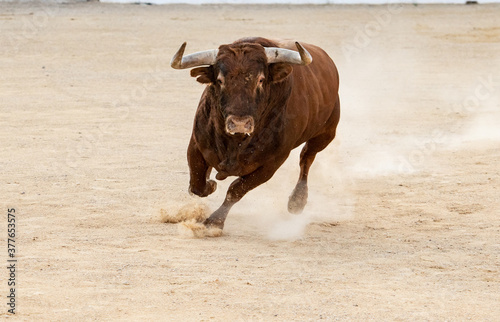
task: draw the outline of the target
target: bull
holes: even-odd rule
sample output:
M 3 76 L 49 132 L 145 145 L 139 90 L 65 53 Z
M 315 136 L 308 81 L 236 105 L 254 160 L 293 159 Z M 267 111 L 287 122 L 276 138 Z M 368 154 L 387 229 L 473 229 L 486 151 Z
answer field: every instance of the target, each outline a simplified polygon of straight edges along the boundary
M 193 128 L 187 152 L 187 159 L 190 173 L 189 192 L 204 198 L 216 190 L 217 183 L 209 178 L 213 168 L 217 171 L 216 180 L 223 180 L 230 176 L 238 177 L 231 184 L 222 205 L 203 222 L 205 226 L 223 229 L 228 212 L 246 193 L 269 180 L 287 158 L 293 149 L 304 143 L 300 156 L 300 173 L 298 181 L 288 201 L 288 210 L 292 213 L 301 213 L 306 204 L 308 196 L 308 173 L 317 153 L 321 151 L 334 139 L 340 116 L 339 79 L 337 68 L 327 53 L 317 46 L 296 42 L 255 37 L 242 39 L 215 49 L 184 55 L 186 43 L 182 45 L 172 59 L 171 66 L 176 69 L 193 68 L 190 73 L 199 83 L 206 84 L 195 115 Z

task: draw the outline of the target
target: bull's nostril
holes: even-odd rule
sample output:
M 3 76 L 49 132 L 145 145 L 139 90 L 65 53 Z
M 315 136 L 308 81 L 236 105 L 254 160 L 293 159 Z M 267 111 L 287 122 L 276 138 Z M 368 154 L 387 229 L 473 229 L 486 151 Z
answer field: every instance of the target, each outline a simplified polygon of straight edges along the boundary
M 252 117 L 250 116 L 239 117 L 235 116 L 229 116 L 226 120 L 226 130 L 229 134 L 233 135 L 237 133 L 250 135 L 253 132 L 254 128 L 254 121 Z
M 248 120 L 245 124 L 245 128 L 248 130 L 250 130 L 252 128 L 252 124 L 251 120 Z

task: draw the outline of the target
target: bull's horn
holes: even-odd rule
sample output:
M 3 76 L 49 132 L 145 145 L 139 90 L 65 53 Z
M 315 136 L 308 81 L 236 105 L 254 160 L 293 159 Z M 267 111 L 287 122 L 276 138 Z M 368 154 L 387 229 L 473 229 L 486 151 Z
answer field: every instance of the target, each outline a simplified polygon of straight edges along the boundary
M 312 61 L 312 57 L 308 51 L 298 42 L 294 42 L 299 52 L 295 51 L 281 48 L 273 47 L 269 47 L 265 48 L 266 54 L 268 59 L 268 63 L 286 63 L 304 65 L 309 65 Z
M 212 65 L 216 62 L 216 58 L 218 51 L 217 49 L 198 52 L 185 56 L 183 56 L 186 46 L 186 41 L 181 46 L 177 52 L 173 57 L 171 61 L 171 67 L 175 69 L 183 69 L 195 67 L 205 65 Z

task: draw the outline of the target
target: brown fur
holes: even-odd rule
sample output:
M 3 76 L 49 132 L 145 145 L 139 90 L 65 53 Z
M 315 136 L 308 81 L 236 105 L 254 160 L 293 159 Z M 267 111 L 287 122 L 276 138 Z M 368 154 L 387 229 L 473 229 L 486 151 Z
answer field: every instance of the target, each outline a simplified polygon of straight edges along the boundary
M 270 179 L 275 172 L 287 158 L 291 150 L 305 142 L 300 161 L 301 175 L 289 201 L 289 212 L 300 213 L 307 202 L 307 175 L 316 153 L 324 149 L 334 138 L 340 115 L 340 104 L 338 94 L 338 74 L 335 65 L 328 55 L 320 48 L 312 45 L 302 44 L 313 56 L 313 62 L 306 66 L 291 65 L 283 63 L 267 64 L 267 58 L 263 47 L 276 47 L 280 46 L 295 50 L 292 46 L 293 42 L 275 41 L 262 38 L 245 38 L 228 45 L 220 46 L 216 64 L 211 66 L 195 68 L 190 72 L 198 81 L 208 85 L 202 95 L 195 118 L 192 137 L 188 149 L 188 162 L 190 169 L 190 192 L 203 197 L 215 192 L 216 184 L 207 178 L 213 167 L 218 173 L 216 178 L 222 180 L 229 176 L 239 177 L 231 184 L 222 206 L 205 221 L 205 225 L 223 228 L 225 219 L 231 207 L 249 191 Z M 238 117 L 251 116 L 255 121 L 255 130 L 249 137 L 243 134 L 231 135 L 225 132 L 225 120 L 230 114 Z

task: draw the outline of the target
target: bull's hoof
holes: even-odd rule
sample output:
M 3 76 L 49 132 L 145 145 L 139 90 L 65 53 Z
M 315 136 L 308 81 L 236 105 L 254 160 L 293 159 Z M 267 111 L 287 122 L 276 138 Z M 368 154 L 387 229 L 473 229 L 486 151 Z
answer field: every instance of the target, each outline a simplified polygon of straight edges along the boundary
M 217 187 L 217 183 L 213 180 L 208 180 L 207 182 L 206 189 L 205 189 L 208 193 L 207 192 L 207 196 L 211 194 L 216 191 Z
M 222 236 L 222 229 L 216 227 L 210 226 L 208 227 L 201 223 L 197 222 L 193 219 L 187 221 L 181 222 L 178 227 L 180 234 L 186 237 L 193 238 L 216 237 Z
M 299 185 L 301 184 L 297 185 L 292 194 L 289 198 L 288 205 L 288 211 L 293 214 L 300 214 L 303 210 L 304 209 L 307 202 L 308 195 L 307 186 L 305 185 Z
M 200 197 L 206 197 L 216 191 L 217 187 L 217 183 L 216 182 L 212 180 L 208 180 L 203 191 L 200 190 L 202 189 L 195 189 L 194 187 L 190 187 L 189 190 L 190 195 L 196 195 Z
M 224 221 L 222 221 L 218 219 L 211 219 L 209 216 L 202 224 L 208 228 L 216 228 L 222 230 L 224 226 Z
M 302 213 L 303 209 L 304 209 L 307 202 L 307 200 L 297 200 L 290 198 L 288 204 L 288 211 L 293 214 L 298 214 Z

